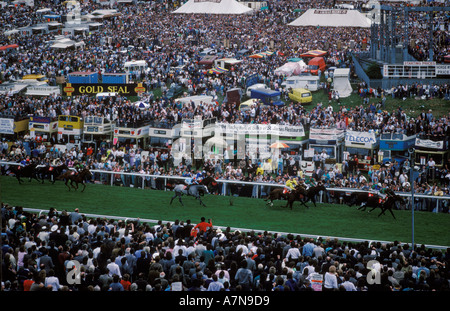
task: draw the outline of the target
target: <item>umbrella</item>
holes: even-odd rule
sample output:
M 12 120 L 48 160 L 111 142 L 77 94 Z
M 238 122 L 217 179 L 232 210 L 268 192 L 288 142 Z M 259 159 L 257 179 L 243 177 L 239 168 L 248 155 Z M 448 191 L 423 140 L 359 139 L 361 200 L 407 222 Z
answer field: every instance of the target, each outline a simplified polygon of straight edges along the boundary
M 137 103 L 136 101 L 135 106 L 141 109 L 146 109 L 150 107 L 151 106 L 147 103 L 142 101 L 138 102 Z
M 286 144 L 281 142 L 277 142 L 273 143 L 271 146 L 270 144 L 270 148 L 277 149 L 288 148 L 290 147 Z

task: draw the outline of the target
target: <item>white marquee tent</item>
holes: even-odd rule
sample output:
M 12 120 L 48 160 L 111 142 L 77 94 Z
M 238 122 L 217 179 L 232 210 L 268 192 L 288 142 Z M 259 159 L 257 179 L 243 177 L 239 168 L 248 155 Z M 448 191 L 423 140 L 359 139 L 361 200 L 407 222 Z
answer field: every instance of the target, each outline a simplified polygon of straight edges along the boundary
M 345 98 L 351 95 L 352 91 L 353 91 L 349 80 L 350 70 L 349 68 L 338 68 L 334 70 L 333 79 L 333 86 L 334 84 L 333 90 L 339 92 L 339 97 L 341 98 Z
M 252 13 L 253 9 L 246 6 L 234 0 L 189 0 L 183 5 L 171 13 L 180 14 L 242 14 Z
M 361 13 L 356 10 L 334 9 L 309 9 L 303 14 L 298 18 L 288 25 L 295 26 L 312 26 L 335 27 L 358 27 L 369 28 L 371 25 L 371 21 L 365 16 Z
M 304 71 L 305 71 L 307 67 L 306 63 L 302 60 L 298 62 L 289 62 L 276 69 L 275 69 L 274 73 L 278 75 L 283 75 L 288 76 L 295 75 L 299 75 Z

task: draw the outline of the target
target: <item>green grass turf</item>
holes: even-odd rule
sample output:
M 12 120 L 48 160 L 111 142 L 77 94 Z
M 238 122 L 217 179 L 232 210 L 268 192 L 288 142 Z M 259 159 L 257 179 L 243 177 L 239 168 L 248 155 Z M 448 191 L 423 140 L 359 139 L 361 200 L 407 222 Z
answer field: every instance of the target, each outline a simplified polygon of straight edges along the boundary
M 266 231 L 281 232 L 371 240 L 411 242 L 411 211 L 395 211 L 396 221 L 389 213 L 378 218 L 379 210 L 368 213 L 346 205 L 320 204 L 315 207 L 310 204 L 308 209 L 295 202 L 293 210 L 282 208 L 286 201 L 275 201 L 273 207 L 266 207 L 265 201 L 261 199 L 233 197 L 233 205 L 230 205 L 230 197 L 207 195 L 203 199 L 208 207 L 203 207 L 192 197 L 183 197 L 184 208 L 176 199 L 171 206 L 169 203 L 173 192 L 145 189 L 117 187 L 106 185 L 88 184 L 84 193 L 68 190 L 62 182 L 39 184 L 35 181 L 19 184 L 15 178 L 3 176 L 0 178 L 1 186 L 1 201 L 14 206 L 47 210 L 52 206 L 60 211 L 65 210 L 70 211 L 78 207 L 82 213 L 168 221 L 191 219 L 195 224 L 201 217 L 212 218 L 214 225 L 234 228 L 253 229 L 258 232 Z M 448 230 L 450 223 L 450 215 L 425 212 L 415 212 L 415 244 L 450 246 L 450 236 Z

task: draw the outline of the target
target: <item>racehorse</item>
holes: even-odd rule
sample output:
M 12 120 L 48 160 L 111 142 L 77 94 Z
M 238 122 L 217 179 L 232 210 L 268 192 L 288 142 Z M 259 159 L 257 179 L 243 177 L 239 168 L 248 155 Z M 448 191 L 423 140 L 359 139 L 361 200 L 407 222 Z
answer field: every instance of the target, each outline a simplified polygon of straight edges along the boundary
M 379 195 L 375 193 L 365 192 L 356 192 L 352 193 L 350 200 L 348 204 L 349 206 L 356 205 L 361 205 L 356 209 L 360 210 L 365 211 L 367 207 L 373 208 L 368 212 L 372 212 L 375 208 L 381 208 L 381 213 L 377 216 L 380 216 L 385 213 L 386 210 L 389 210 L 392 215 L 395 219 L 392 209 L 396 202 L 401 202 L 399 203 L 405 204 L 404 199 L 393 191 L 388 188 L 386 192 L 388 198 L 384 199 Z
M 313 203 L 316 208 L 316 196 L 320 193 L 318 192 L 322 191 L 326 192 L 327 190 L 323 184 L 320 183 L 316 186 L 312 186 L 307 189 L 304 195 L 304 197 L 303 204 L 309 208 L 306 204 L 309 201 L 313 202 Z
M 86 178 L 92 178 L 92 174 L 88 168 L 84 168 L 81 172 L 77 172 L 72 170 L 69 170 L 57 177 L 58 180 L 65 180 L 65 184 L 69 189 L 70 192 L 72 186 L 75 190 L 77 190 L 79 186 L 77 185 L 82 184 L 83 188 L 81 192 L 84 192 L 86 186 L 84 182 Z M 68 184 L 69 180 L 70 182 L 70 187 Z M 73 184 L 75 181 L 76 187 Z
M 30 183 L 32 179 L 36 179 L 39 182 L 41 182 L 38 177 L 36 168 L 37 164 L 33 163 L 30 164 L 25 166 L 21 165 L 14 165 L 10 167 L 10 172 L 13 173 L 19 182 L 19 184 L 22 184 L 22 180 L 21 177 L 28 177 Z
M 286 191 L 286 189 L 284 188 L 276 188 L 272 190 L 269 194 L 264 200 L 267 201 L 266 205 L 269 205 L 273 206 L 273 201 L 276 200 L 281 200 L 283 199 L 287 200 L 286 206 L 283 207 L 290 207 L 291 210 L 295 201 L 300 201 L 303 205 L 307 206 L 306 205 L 302 199 L 306 195 L 306 191 L 304 187 L 299 185 L 294 189 L 290 191 Z
M 177 196 L 178 198 L 183 207 L 184 205 L 181 198 L 183 194 L 184 195 L 193 196 L 200 201 L 200 205 L 206 206 L 201 199 L 201 197 L 205 195 L 204 194 L 208 193 L 208 188 L 204 185 L 192 185 L 188 186 L 183 184 L 179 184 L 174 187 L 174 189 L 175 195 L 171 198 L 170 204 L 172 204 L 172 202 Z
M 214 177 L 210 176 L 207 176 L 201 180 L 199 184 L 206 186 L 208 188 L 208 192 L 211 193 L 217 193 L 219 188 L 218 185 L 218 184 Z
M 38 171 L 38 175 L 39 173 L 41 178 L 43 184 L 44 182 L 45 177 L 48 177 L 50 181 L 54 184 L 58 176 L 60 176 L 65 170 L 69 170 L 68 166 L 65 163 L 57 166 L 45 166 L 37 167 Z
M 393 206 L 395 206 L 396 202 L 400 202 L 402 205 L 406 204 L 404 198 L 396 194 L 392 195 L 389 195 L 388 197 L 381 206 L 382 211 L 381 212 L 378 216 L 378 217 L 385 213 L 386 210 L 389 210 L 394 219 L 396 219 L 394 214 L 392 210 Z

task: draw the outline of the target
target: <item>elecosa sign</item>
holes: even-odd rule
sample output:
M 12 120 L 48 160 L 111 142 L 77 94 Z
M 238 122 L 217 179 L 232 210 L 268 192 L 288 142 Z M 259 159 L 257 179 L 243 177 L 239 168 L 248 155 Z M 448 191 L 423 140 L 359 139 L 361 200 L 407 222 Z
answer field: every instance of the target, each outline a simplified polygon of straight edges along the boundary
M 376 139 L 375 139 L 371 137 L 364 137 L 352 136 L 348 136 L 347 135 L 346 140 L 350 142 L 365 143 L 369 143 L 371 144 L 376 143 Z
M 375 144 L 377 143 L 377 141 L 376 134 L 372 132 L 363 132 L 347 131 L 345 137 L 345 144 L 348 145 L 356 144 L 361 145 L 365 145 L 366 147 L 370 147 Z

